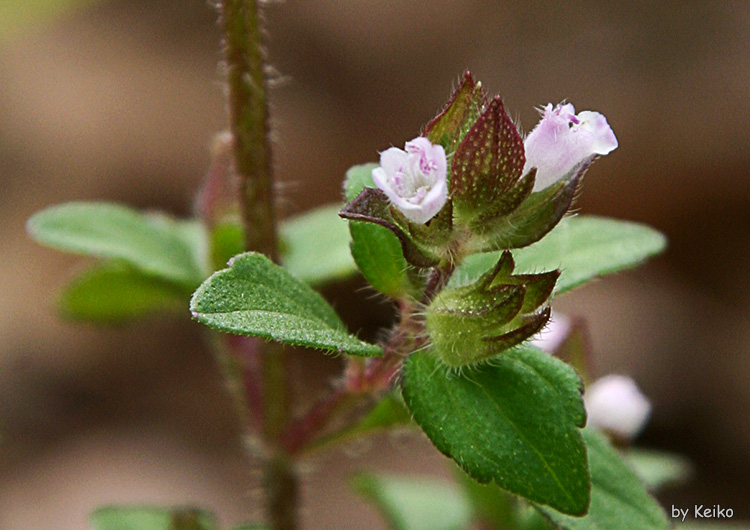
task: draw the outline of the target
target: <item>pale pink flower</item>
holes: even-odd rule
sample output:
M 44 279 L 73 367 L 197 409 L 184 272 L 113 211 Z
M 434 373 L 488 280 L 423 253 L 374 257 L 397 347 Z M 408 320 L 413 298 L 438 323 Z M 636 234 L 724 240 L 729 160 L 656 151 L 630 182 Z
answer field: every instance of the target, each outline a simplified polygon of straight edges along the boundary
M 533 167 L 537 168 L 534 192 L 539 191 L 549 186 L 566 175 L 578 164 L 595 155 L 605 155 L 617 148 L 618 142 L 605 117 L 601 113 L 590 111 L 583 111 L 576 115 L 572 104 L 559 104 L 555 107 L 550 103 L 544 109 L 541 120 L 524 140 L 526 161 L 522 174 L 526 174 Z
M 444 205 L 447 199 L 447 163 L 444 148 L 440 145 L 433 145 L 427 138 L 418 137 L 406 143 L 404 150 L 393 147 L 380 153 L 380 166 L 372 170 L 372 176 L 375 183 L 388 197 L 393 204 L 397 208 L 412 222 L 424 224 L 435 216 Z
M 572 329 L 572 323 L 570 319 L 564 315 L 553 311 L 550 319 L 544 329 L 535 335 L 530 340 L 530 344 L 539 348 L 550 354 L 554 354 L 562 345 L 568 337 Z
M 627 440 L 631 439 L 643 429 L 650 415 L 651 409 L 651 403 L 641 392 L 634 381 L 629 377 L 618 375 L 609 375 L 599 379 L 587 388 L 584 397 L 585 404 L 588 416 L 588 424 Z

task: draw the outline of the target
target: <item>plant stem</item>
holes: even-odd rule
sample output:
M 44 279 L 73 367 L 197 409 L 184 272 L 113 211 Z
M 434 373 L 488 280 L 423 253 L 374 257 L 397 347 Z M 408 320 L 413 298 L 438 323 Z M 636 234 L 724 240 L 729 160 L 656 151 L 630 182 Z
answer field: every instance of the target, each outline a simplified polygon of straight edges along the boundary
M 273 195 L 272 161 L 269 134 L 267 88 L 257 0 L 225 0 L 219 3 L 224 34 L 230 121 L 230 127 L 234 142 L 235 168 L 240 179 L 240 199 L 245 236 L 245 250 L 264 253 L 278 264 L 278 240 Z M 281 443 L 281 434 L 289 420 L 288 384 L 286 353 L 283 347 L 273 344 L 259 344 L 262 396 L 261 433 L 266 450 L 263 463 L 263 485 L 266 495 L 266 510 L 269 527 L 275 530 L 293 530 L 297 528 L 297 478 L 292 464 Z
M 257 0 L 225 0 L 220 4 L 225 37 L 225 57 L 227 73 L 230 125 L 234 141 L 236 169 L 241 181 L 241 205 L 245 231 L 245 248 L 268 255 L 274 262 L 278 262 L 277 232 L 273 196 L 272 158 L 269 137 L 267 86 L 265 74 Z

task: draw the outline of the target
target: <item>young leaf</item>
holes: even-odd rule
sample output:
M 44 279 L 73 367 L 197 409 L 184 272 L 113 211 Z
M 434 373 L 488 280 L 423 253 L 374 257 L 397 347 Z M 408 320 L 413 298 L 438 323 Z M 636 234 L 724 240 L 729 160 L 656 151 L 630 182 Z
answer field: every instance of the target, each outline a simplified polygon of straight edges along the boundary
M 331 281 L 345 278 L 357 272 L 349 250 L 350 237 L 346 222 L 338 216 L 339 203 L 320 207 L 283 221 L 280 225 L 280 233 L 282 244 L 282 264 L 293 275 L 311 285 L 318 285 Z
M 123 264 L 110 263 L 98 265 L 78 275 L 66 285 L 60 295 L 59 306 L 63 315 L 72 319 L 101 323 L 106 322 L 112 323 L 130 320 L 155 311 L 183 311 L 190 296 L 190 291 L 179 285 L 155 277 L 149 276 Z
M 381 347 L 366 343 L 347 333 L 345 327 L 332 307 L 315 291 L 261 254 L 247 253 L 234 257 L 229 268 L 215 273 L 199 287 L 193 296 L 190 306 L 194 318 L 202 323 L 225 332 L 262 337 L 291 345 L 302 346 L 363 356 L 382 356 Z
M 387 296 L 398 299 L 403 297 L 411 290 L 411 284 L 407 272 L 407 262 L 403 255 L 400 241 L 391 231 L 384 227 L 370 223 L 350 221 L 349 226 L 351 237 L 350 247 L 352 256 L 359 269 L 370 284 L 376 289 Z M 357 197 L 365 187 L 374 187 L 371 172 L 378 164 L 365 164 L 352 167 L 347 171 L 345 183 L 345 197 L 348 202 Z
M 215 530 L 219 527 L 213 514 L 191 508 L 166 508 L 143 506 L 108 506 L 96 510 L 90 516 L 90 523 L 97 530 Z
M 592 216 L 575 216 L 563 220 L 546 236 L 535 244 L 513 252 L 517 273 L 530 272 L 560 268 L 561 274 L 554 289 L 556 293 L 562 293 L 599 276 L 634 267 L 649 257 L 659 253 L 665 248 L 666 239 L 656 230 L 641 224 Z M 461 285 L 471 282 L 496 264 L 502 253 L 497 251 L 470 255 L 457 269 L 449 285 Z
M 360 473 L 353 478 L 353 486 L 362 496 L 376 507 L 387 522 L 389 530 L 465 530 L 471 523 L 470 507 L 461 492 L 452 484 L 439 482 L 434 480 L 409 478 Z
M 120 205 L 108 203 L 66 203 L 39 212 L 29 219 L 27 228 L 31 236 L 39 242 L 62 250 L 105 258 L 120 259 L 145 273 L 192 287 L 198 285 L 204 276 L 201 263 L 197 260 L 195 248 L 197 229 L 186 228 L 182 222 L 167 222 L 164 217 L 148 216 Z
M 649 495 L 638 477 L 627 465 L 601 434 L 589 428 L 584 431 L 584 438 L 588 449 L 591 478 L 591 502 L 588 514 L 584 517 L 578 518 L 565 515 L 547 507 L 538 507 L 556 525 L 565 530 L 620 530 L 627 529 L 650 530 L 668 530 L 671 526 L 665 514 L 655 499 Z
M 406 360 L 403 371 L 402 388 L 404 399 L 416 421 L 439 450 L 454 460 L 471 476 L 481 484 L 493 481 L 510 492 L 570 514 L 585 514 L 589 500 L 589 481 L 585 448 L 579 430 L 585 423 L 581 383 L 574 371 L 562 362 L 531 346 L 522 345 L 494 358 L 492 364 L 448 375 L 438 359 L 429 351 L 414 353 Z
M 649 490 L 654 491 L 667 486 L 683 484 L 689 480 L 693 474 L 693 467 L 689 460 L 679 455 L 658 451 L 639 449 L 629 449 L 626 454 L 626 461 L 641 479 Z

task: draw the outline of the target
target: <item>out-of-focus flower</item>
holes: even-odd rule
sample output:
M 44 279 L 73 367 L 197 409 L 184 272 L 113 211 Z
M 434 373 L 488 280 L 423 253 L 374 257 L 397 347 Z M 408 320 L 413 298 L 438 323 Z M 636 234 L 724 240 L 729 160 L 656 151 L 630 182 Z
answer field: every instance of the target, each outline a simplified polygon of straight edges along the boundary
M 570 319 L 564 315 L 553 311 L 549 321 L 544 329 L 530 339 L 530 343 L 550 354 L 554 354 L 569 336 L 572 328 L 572 324 Z
M 380 156 L 380 167 L 373 169 L 372 176 L 375 183 L 388 197 L 393 204 L 412 222 L 424 224 L 435 216 L 445 204 L 447 197 L 447 164 L 444 148 L 440 145 L 433 145 L 427 138 L 418 137 L 405 144 L 405 150 L 392 147 L 382 152 Z
M 636 436 L 646 424 L 651 412 L 651 403 L 640 391 L 635 382 L 629 377 L 618 375 L 610 375 L 600 378 L 587 388 L 584 399 L 588 417 L 588 424 L 611 433 L 620 438 L 628 440 Z
M 534 192 L 539 191 L 549 186 L 564 176 L 578 164 L 595 155 L 606 155 L 618 146 L 617 140 L 605 117 L 601 113 L 590 111 L 583 111 L 576 115 L 572 104 L 559 104 L 555 107 L 550 103 L 544 109 L 541 120 L 533 130 L 529 133 L 524 142 L 526 160 L 522 174 L 526 174 L 534 166 L 537 170 Z

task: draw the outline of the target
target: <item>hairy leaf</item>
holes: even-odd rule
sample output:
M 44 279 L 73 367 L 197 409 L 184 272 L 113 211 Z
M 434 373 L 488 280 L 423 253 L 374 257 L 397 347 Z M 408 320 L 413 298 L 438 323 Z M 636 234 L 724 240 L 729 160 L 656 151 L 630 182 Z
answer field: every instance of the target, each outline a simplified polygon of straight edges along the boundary
M 261 254 L 247 253 L 234 257 L 229 268 L 215 273 L 198 288 L 191 301 L 191 310 L 195 319 L 211 327 L 230 333 L 262 337 L 291 345 L 302 346 L 363 356 L 379 356 L 383 351 L 377 346 L 366 343 L 349 334 L 333 308 L 315 291 Z
M 513 493 L 571 514 L 585 514 L 589 500 L 589 481 L 585 448 L 579 430 L 585 423 L 580 381 L 575 372 L 562 362 L 535 348 L 525 345 L 510 350 L 494 359 L 491 364 L 449 375 L 430 351 L 414 353 L 405 361 L 402 383 L 404 399 L 416 421 L 439 450 L 454 460 L 471 476 L 480 483 L 494 482 Z
M 622 530 L 627 529 L 650 530 L 668 530 L 671 526 L 665 514 L 655 499 L 649 495 L 638 477 L 625 463 L 620 455 L 613 449 L 602 435 L 590 428 L 584 431 L 584 438 L 588 449 L 591 478 L 591 502 L 588 514 L 584 517 L 577 518 L 562 514 L 545 506 L 539 509 L 556 524 L 565 530 Z

